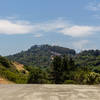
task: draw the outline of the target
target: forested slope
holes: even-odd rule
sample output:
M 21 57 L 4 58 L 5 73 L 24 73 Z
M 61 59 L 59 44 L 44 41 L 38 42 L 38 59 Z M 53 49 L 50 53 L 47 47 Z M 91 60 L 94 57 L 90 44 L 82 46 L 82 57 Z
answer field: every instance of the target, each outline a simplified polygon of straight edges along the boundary
M 76 54 L 75 50 L 71 49 L 58 46 L 43 45 L 35 45 L 33 46 L 29 49 L 27 51 L 23 51 L 19 53 L 12 55 L 8 56 L 7 58 L 11 60 L 16 61 L 22 64 L 29 66 L 33 66 L 46 67 L 50 66 L 51 60 L 53 57 L 54 56 L 68 55 L 73 56 Z

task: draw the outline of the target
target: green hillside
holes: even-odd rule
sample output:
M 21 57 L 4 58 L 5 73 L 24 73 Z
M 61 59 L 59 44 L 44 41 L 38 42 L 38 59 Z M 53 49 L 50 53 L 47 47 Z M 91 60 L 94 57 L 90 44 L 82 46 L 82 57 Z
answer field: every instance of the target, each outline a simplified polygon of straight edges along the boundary
M 86 50 L 84 51 L 83 51 L 78 54 L 73 58 L 75 58 L 75 62 L 77 66 L 84 67 L 86 67 L 94 71 L 99 72 L 100 72 L 100 50 Z
M 52 60 L 54 56 L 61 56 L 66 55 L 70 57 L 70 56 L 74 58 L 72 59 L 74 59 L 77 66 L 81 66 L 82 68 L 82 66 L 91 67 L 99 67 L 100 65 L 100 50 L 86 50 L 79 53 L 76 53 L 75 50 L 71 49 L 58 46 L 42 45 L 37 45 L 33 46 L 29 49 L 27 51 L 23 51 L 13 55 L 8 56 L 7 58 L 11 60 L 16 61 L 27 66 L 33 66 L 46 67 L 50 66 L 51 62 L 51 60 Z
M 44 84 L 48 83 L 55 84 L 99 84 L 100 82 L 100 50 L 86 50 L 79 53 L 76 53 L 75 50 L 62 47 L 57 46 L 43 45 L 36 45 L 34 46 L 33 46 L 29 49 L 27 51 L 23 51 L 14 55 L 11 55 L 7 57 L 9 60 L 16 61 L 22 64 L 26 65 L 26 70 L 28 70 L 29 74 L 27 78 L 29 78 L 28 79 L 27 83 L 38 84 Z M 6 65 L 2 65 L 7 67 L 6 70 L 8 70 L 16 75 L 17 72 L 19 76 L 23 74 L 18 72 L 14 69 L 13 65 L 9 62 L 9 63 L 3 63 Z M 19 77 L 16 77 L 16 81 L 18 78 Z M 10 67 L 9 66 L 10 63 Z M 22 80 L 23 82 L 23 79 Z
M 7 57 L 8 59 L 19 62 L 19 63 L 29 66 L 33 66 L 46 67 L 50 66 L 52 57 L 57 55 L 58 56 L 63 55 L 67 55 L 74 56 L 76 54 L 75 51 L 76 50 L 71 49 L 58 46 L 43 45 L 36 45 L 34 46 L 33 46 L 29 49 L 27 51 L 23 51 L 14 55 L 11 55 Z
M 27 81 L 27 74 L 26 74 L 22 72 L 17 70 L 15 66 L 12 64 L 14 63 L 5 58 L 1 56 L 0 57 L 0 77 L 2 77 L 6 79 L 15 83 L 26 83 Z

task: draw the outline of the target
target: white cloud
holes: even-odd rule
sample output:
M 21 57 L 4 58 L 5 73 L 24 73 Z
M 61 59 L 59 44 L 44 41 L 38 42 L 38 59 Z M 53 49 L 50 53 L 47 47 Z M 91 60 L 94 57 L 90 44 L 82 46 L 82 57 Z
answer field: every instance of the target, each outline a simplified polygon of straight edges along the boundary
M 19 34 L 34 34 L 35 37 L 39 37 L 43 35 L 45 33 L 50 32 L 54 32 L 69 36 L 74 37 L 81 37 L 91 35 L 96 32 L 100 32 L 100 26 L 91 26 L 79 25 L 71 24 L 71 23 L 67 21 L 62 19 L 52 20 L 47 22 L 37 23 L 31 23 L 30 21 L 26 21 L 14 20 L 0 19 L 0 34 L 6 34 L 10 35 Z
M 60 19 L 62 20 L 57 19 L 59 20 L 48 21 L 50 22 L 42 23 L 34 24 L 33 27 L 33 32 L 42 32 L 40 33 L 45 32 L 43 33 L 48 32 L 54 32 L 69 36 L 74 37 L 81 37 L 91 35 L 96 32 L 100 32 L 100 27 L 98 26 L 88 26 L 82 25 L 84 26 L 71 24 L 67 21 L 65 20 Z
M 32 31 L 32 26 L 27 24 L 20 23 L 20 24 L 16 22 L 14 22 L 10 20 L 0 20 L 0 34 L 10 34 L 8 35 L 17 34 L 26 34 Z
M 78 50 L 83 50 L 81 49 L 85 48 L 85 46 L 90 42 L 87 40 L 81 40 L 79 41 L 73 42 L 72 44 L 74 48 Z
M 78 37 L 87 36 L 91 34 L 93 33 L 91 32 L 95 29 L 93 27 L 87 26 L 83 26 L 73 25 L 73 26 L 66 28 L 62 29 L 60 32 L 66 35 L 68 35 L 74 37 Z
M 6 34 L 10 35 L 19 34 L 27 34 L 32 33 L 37 37 L 38 35 L 38 37 L 42 36 L 42 33 L 49 32 L 53 31 L 51 32 L 57 32 L 57 30 L 61 30 L 62 27 L 62 29 L 68 24 L 65 24 L 63 20 L 59 19 L 46 22 L 40 23 L 31 23 L 28 21 L 13 20 L 5 19 L 0 19 L 0 34 Z M 41 32 L 41 36 L 40 34 Z
M 100 3 L 99 3 L 95 1 L 94 2 L 90 2 L 86 8 L 89 10 L 94 11 L 99 11 L 100 9 Z

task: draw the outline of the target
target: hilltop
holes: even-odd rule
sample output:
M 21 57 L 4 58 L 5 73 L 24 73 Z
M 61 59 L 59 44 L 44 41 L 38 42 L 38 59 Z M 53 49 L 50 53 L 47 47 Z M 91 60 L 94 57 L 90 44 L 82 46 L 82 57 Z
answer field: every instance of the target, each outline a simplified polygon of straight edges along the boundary
M 65 55 L 74 56 L 76 54 L 75 50 L 63 47 L 57 46 L 43 45 L 35 45 L 33 46 L 29 49 L 25 51 L 20 52 L 16 54 L 8 56 L 7 58 L 11 60 L 16 61 L 27 66 L 34 66 L 45 67 L 50 66 L 51 60 L 53 57 L 54 56 L 58 56 Z
M 35 45 L 33 46 L 29 49 L 25 51 L 20 52 L 16 54 L 7 56 L 8 59 L 11 60 L 16 61 L 27 66 L 31 66 L 46 67 L 50 66 L 52 60 L 54 56 L 61 56 L 66 55 L 73 58 L 74 59 L 77 66 L 81 66 L 81 67 L 83 66 L 84 68 L 84 66 L 96 68 L 97 70 L 97 68 L 100 69 L 100 50 L 85 50 L 79 53 L 75 53 L 77 52 L 73 49 L 62 47 L 58 46 L 42 45 Z

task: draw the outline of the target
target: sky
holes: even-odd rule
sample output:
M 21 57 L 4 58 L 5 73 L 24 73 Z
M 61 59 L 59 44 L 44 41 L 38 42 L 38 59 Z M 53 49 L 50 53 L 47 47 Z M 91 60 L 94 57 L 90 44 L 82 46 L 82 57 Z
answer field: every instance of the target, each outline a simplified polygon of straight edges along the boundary
M 78 52 L 87 49 L 100 49 L 100 44 L 99 46 L 100 40 L 100 0 L 0 0 L 0 55 L 4 56 L 14 54 L 20 52 L 20 51 L 29 49 L 31 46 L 36 45 L 44 44 L 57 45 L 65 47 L 74 49 Z

